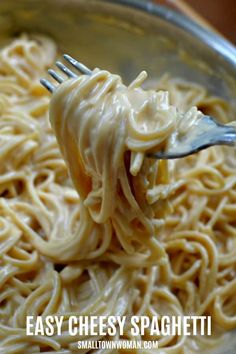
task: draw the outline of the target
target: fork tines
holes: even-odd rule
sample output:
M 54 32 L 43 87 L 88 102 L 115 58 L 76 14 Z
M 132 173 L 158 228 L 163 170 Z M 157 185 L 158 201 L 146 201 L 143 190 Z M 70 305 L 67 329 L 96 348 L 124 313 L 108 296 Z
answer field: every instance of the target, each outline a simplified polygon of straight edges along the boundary
M 51 82 L 45 79 L 40 79 L 40 83 L 50 92 L 53 93 L 54 89 L 55 91 L 55 87 L 54 85 L 50 83 Z
M 79 62 L 72 57 L 66 54 L 63 55 L 63 56 L 65 60 L 69 62 L 72 66 L 81 72 L 82 74 L 89 75 L 91 74 L 91 70 L 88 68 L 83 64 Z
M 58 69 L 62 71 L 62 73 L 66 75 L 66 77 L 63 76 L 58 73 L 54 70 L 49 68 L 48 72 L 54 80 L 55 80 L 60 84 L 66 80 L 66 78 L 76 78 L 79 76 L 71 70 L 69 68 L 59 61 L 58 61 L 54 64 L 56 65 Z M 70 63 L 73 67 L 74 68 L 82 74 L 86 75 L 90 75 L 91 74 L 91 70 L 89 69 L 83 64 L 79 62 L 70 56 L 66 54 L 62 55 L 66 61 Z M 51 92 L 52 94 L 56 87 L 49 81 L 45 79 L 40 79 L 41 84 L 50 92 Z

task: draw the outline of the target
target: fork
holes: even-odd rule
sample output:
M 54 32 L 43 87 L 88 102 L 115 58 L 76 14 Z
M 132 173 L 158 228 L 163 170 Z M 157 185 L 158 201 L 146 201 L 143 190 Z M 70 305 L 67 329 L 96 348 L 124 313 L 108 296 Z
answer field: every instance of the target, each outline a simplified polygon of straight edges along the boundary
M 194 134 L 186 134 L 181 138 L 177 139 L 173 136 L 174 139 L 169 138 L 175 142 L 168 146 L 162 151 L 148 153 L 147 156 L 151 158 L 162 159 L 173 159 L 185 157 L 196 153 L 202 150 L 215 145 L 234 145 L 236 141 L 236 129 L 232 126 L 224 125 L 219 123 L 212 117 L 207 115 L 203 115 L 199 124 L 195 126 Z M 54 70 L 50 69 L 47 71 L 56 82 L 60 84 L 69 78 L 69 79 L 78 78 L 78 74 L 70 69 L 61 62 L 57 60 L 56 66 L 66 77 L 63 76 Z M 63 57 L 73 68 L 81 74 L 85 75 L 89 75 L 93 72 L 83 64 L 79 62 L 72 57 L 64 53 Z M 41 84 L 50 92 L 53 93 L 56 88 L 51 82 L 45 79 L 40 79 Z

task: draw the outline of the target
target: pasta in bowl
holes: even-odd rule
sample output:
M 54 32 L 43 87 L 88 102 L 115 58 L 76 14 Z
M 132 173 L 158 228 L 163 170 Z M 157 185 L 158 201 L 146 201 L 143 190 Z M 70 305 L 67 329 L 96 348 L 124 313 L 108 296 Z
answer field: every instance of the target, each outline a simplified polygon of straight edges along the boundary
M 209 95 L 206 89 L 196 84 L 165 76 L 155 82 L 156 102 L 160 105 L 161 127 L 144 139 L 131 124 L 127 139 L 123 121 L 124 113 L 118 109 L 110 112 L 103 103 L 100 108 L 101 114 L 97 120 L 94 110 L 102 96 L 121 84 L 119 77 L 114 78 L 106 72 L 98 72 L 81 85 L 74 81 L 65 83 L 55 93 L 52 99 L 50 116 L 54 132 L 49 121 L 49 96 L 39 83 L 39 79 L 54 61 L 57 54 L 56 44 L 48 38 L 23 36 L 2 49 L 0 55 L 1 113 L 0 128 L 1 156 L 0 198 L 1 278 L 0 349 L 4 352 L 34 353 L 45 352 L 72 353 L 77 350 L 77 342 L 81 335 L 69 337 L 67 327 L 70 315 L 85 316 L 145 316 L 149 318 L 166 314 L 176 316 L 190 315 L 212 316 L 212 336 L 157 335 L 159 350 L 165 353 L 196 353 L 212 347 L 213 353 L 217 345 L 225 341 L 236 326 L 235 302 L 234 297 L 236 284 L 235 279 L 235 151 L 224 147 L 214 147 L 183 159 L 168 162 L 152 160 L 145 157 L 144 152 L 152 138 L 160 143 L 160 131 L 168 133 L 168 112 L 174 114 L 168 100 L 184 114 L 193 106 L 224 121 L 232 115 L 231 107 L 221 98 Z M 44 316 L 63 314 L 62 336 L 28 336 L 26 332 L 26 316 Z M 133 339 L 128 323 L 121 338 Z M 153 339 L 148 327 L 139 340 Z M 140 85 L 145 76 L 141 75 L 130 85 L 134 88 Z M 108 98 L 107 107 L 115 107 L 117 96 Z M 107 129 L 101 128 L 101 119 L 108 123 Z M 153 100 L 149 106 L 136 109 L 152 109 Z M 97 341 L 108 337 L 96 336 Z M 93 101 L 85 101 L 88 96 Z M 91 338 L 85 335 L 81 339 Z

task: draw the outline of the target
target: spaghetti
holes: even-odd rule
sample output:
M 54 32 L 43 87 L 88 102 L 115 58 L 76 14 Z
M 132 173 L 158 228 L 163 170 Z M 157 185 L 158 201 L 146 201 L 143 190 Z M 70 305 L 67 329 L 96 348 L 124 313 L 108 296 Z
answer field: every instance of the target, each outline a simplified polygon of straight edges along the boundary
M 177 107 L 188 123 L 199 114 L 194 106 L 224 122 L 232 113 L 227 103 L 219 98 L 211 96 L 200 86 L 164 76 L 157 84 L 158 91 L 151 90 L 142 102 L 143 92 L 139 86 L 146 77 L 143 73 L 127 88 L 118 77 L 96 69 L 91 77 L 83 76 L 76 80 L 69 80 L 58 88 L 52 98 L 50 117 L 57 140 L 50 125 L 48 111 L 50 97 L 38 81 L 55 59 L 57 49 L 52 41 L 41 37 L 31 39 L 23 37 L 14 41 L 0 52 L 0 161 L 0 247 L 1 253 L 0 292 L 0 353 L 29 353 L 54 352 L 68 354 L 77 351 L 77 341 L 91 338 L 69 337 L 64 321 L 61 336 L 26 336 L 26 315 L 42 316 L 63 314 L 67 320 L 71 314 L 81 316 L 92 315 L 177 315 L 191 314 L 212 316 L 214 333 L 212 337 L 200 337 L 170 336 L 153 338 L 147 330 L 142 339 L 158 340 L 163 353 L 195 353 L 219 344 L 236 325 L 235 281 L 236 247 L 235 203 L 236 199 L 236 162 L 235 149 L 223 147 L 214 147 L 183 159 L 166 162 L 145 158 L 145 152 L 165 145 L 169 135 L 178 125 Z M 125 338 L 132 339 L 128 326 L 125 331 Z M 166 92 L 160 90 L 168 90 L 171 106 Z

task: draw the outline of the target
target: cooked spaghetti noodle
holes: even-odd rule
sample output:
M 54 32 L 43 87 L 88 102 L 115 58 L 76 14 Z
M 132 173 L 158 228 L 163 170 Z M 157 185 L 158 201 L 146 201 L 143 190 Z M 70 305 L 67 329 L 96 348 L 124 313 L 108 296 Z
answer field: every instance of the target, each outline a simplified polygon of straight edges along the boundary
M 158 92 L 150 91 L 143 102 L 141 98 L 143 92 L 139 87 L 144 78 L 143 73 L 126 89 L 119 77 L 96 69 L 91 77 L 83 76 L 77 80 L 64 82 L 52 98 L 51 121 L 60 146 L 61 152 L 50 124 L 48 110 L 50 98 L 39 82 L 47 67 L 53 64 L 56 54 L 54 42 L 40 37 L 33 39 L 22 37 L 3 49 L 0 54 L 0 161 L 0 247 L 1 253 L 0 292 L 0 353 L 29 353 L 54 352 L 68 354 L 78 351 L 76 341 L 87 338 L 69 336 L 64 322 L 62 336 L 26 336 L 26 315 L 41 316 L 62 314 L 67 318 L 71 315 L 162 315 L 207 314 L 213 316 L 213 337 L 191 337 L 178 336 L 157 337 L 162 353 L 195 353 L 219 344 L 236 325 L 236 305 L 235 301 L 236 229 L 235 220 L 236 204 L 236 161 L 235 148 L 214 147 L 190 157 L 170 162 L 153 160 L 145 157 L 145 152 L 164 145 L 169 135 L 178 125 L 176 106 L 189 123 L 198 113 L 194 106 L 224 122 L 232 115 L 230 109 L 224 100 L 211 96 L 200 86 L 165 77 L 158 82 Z M 128 326 L 123 337 L 132 339 Z M 147 330 L 142 339 L 151 339 Z M 159 89 L 168 90 L 171 106 L 168 101 L 168 95 Z

